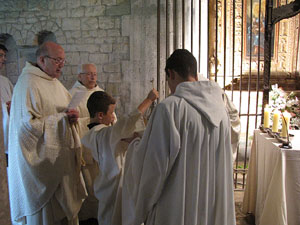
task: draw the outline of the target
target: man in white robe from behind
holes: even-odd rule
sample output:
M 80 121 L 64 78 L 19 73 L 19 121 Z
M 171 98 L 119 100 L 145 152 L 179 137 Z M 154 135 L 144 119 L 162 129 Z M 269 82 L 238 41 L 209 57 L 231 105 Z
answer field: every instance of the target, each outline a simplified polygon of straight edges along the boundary
M 233 190 L 232 154 L 230 140 L 230 121 L 222 97 L 222 90 L 215 82 L 207 81 L 197 81 L 197 61 L 189 51 L 182 49 L 177 49 L 168 59 L 166 63 L 166 71 L 168 83 L 172 94 L 155 107 L 141 141 L 137 137 L 128 148 L 125 164 L 122 201 L 122 215 L 123 225 L 139 225 L 143 223 L 149 225 L 235 225 L 235 212 Z
M 72 96 L 80 93 L 84 95 L 84 97 L 81 101 L 78 107 L 79 114 L 79 118 L 78 122 L 79 126 L 79 133 L 81 139 L 88 131 L 88 125 L 90 121 L 89 113 L 87 107 L 87 101 L 89 97 L 93 92 L 98 91 L 105 91 L 97 85 L 97 67 L 93 64 L 80 64 L 78 67 L 78 79 L 70 90 L 69 90 Z M 83 157 L 85 164 L 82 168 L 82 172 L 85 183 L 87 189 L 88 195 L 83 204 L 79 213 L 79 220 L 86 220 L 90 219 L 97 218 L 97 214 L 98 202 L 94 194 L 93 187 L 94 181 L 99 173 L 99 168 L 97 162 L 93 158 L 90 150 L 82 146 Z
M 4 146 L 6 155 L 8 155 L 8 138 L 9 118 L 9 113 L 11 101 L 13 90 L 13 86 L 12 84 L 7 77 L 0 75 L 0 98 L 2 106 L 2 123 L 4 138 Z M 6 55 L 7 49 L 4 45 L 0 44 L 0 70 L 2 69 L 6 60 Z
M 86 195 L 83 182 L 80 176 L 81 155 L 80 150 L 80 140 L 75 128 L 78 117 L 78 111 L 67 108 L 71 98 L 70 94 L 58 80 L 65 62 L 65 53 L 61 46 L 53 42 L 46 42 L 38 48 L 36 53 L 37 59 L 37 65 L 27 62 L 17 82 L 12 99 L 9 136 L 9 163 L 8 172 L 9 190 L 12 220 L 22 224 L 35 225 L 47 225 L 78 224 L 77 214 Z
M 91 124 L 89 124 L 90 131 L 82 138 L 82 144 L 91 149 L 94 159 L 99 163 L 100 173 L 96 178 L 94 188 L 95 194 L 99 201 L 98 214 L 98 221 L 99 225 L 122 225 L 121 208 L 121 196 L 122 180 L 125 154 L 129 143 L 122 141 L 127 138 L 131 139 L 135 131 L 136 132 L 143 131 L 145 127 L 143 117 L 144 114 L 158 96 L 158 92 L 154 89 L 153 89 L 135 111 L 134 111 L 128 116 L 121 117 L 114 125 L 110 126 L 114 119 L 115 100 L 105 92 L 94 92 L 90 97 L 87 104 L 91 118 Z
M 237 157 L 237 150 L 239 145 L 240 139 L 241 129 L 241 125 L 239 116 L 239 112 L 233 103 L 229 98 L 227 94 L 223 91 L 223 99 L 226 109 L 227 113 L 228 112 L 231 124 L 231 144 L 233 156 L 233 164 Z M 199 81 L 204 80 L 209 80 L 206 78 L 201 74 L 200 73 L 198 77 Z

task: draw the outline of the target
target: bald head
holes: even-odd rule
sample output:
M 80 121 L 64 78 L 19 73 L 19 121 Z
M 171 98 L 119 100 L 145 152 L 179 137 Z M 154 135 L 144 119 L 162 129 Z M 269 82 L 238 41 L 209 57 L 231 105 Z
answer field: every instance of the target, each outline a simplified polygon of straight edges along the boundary
M 56 49 L 60 49 L 63 50 L 63 48 L 58 44 L 54 42 L 48 41 L 46 42 L 45 42 L 41 45 L 39 47 L 36 52 L 36 57 L 38 58 L 40 56 L 48 55 L 52 51 Z
M 96 85 L 97 79 L 97 69 L 95 65 L 93 64 L 82 64 L 78 66 L 78 79 L 87 89 L 91 89 L 95 87 L 97 84 Z
M 45 42 L 41 45 L 39 47 L 36 52 L 37 62 L 37 63 L 42 70 L 51 77 L 56 78 L 57 78 L 61 75 L 61 71 L 64 65 L 65 61 L 65 54 L 64 50 L 59 44 L 52 42 L 48 41 L 50 42 Z

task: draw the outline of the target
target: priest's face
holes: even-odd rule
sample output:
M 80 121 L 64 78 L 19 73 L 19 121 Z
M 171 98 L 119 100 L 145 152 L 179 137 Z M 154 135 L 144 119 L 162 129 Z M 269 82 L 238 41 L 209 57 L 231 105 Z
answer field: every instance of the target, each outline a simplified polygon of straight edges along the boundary
M 6 52 L 4 50 L 0 49 L 0 68 L 1 70 L 6 60 Z
M 65 54 L 63 48 L 60 46 L 55 46 L 55 48 L 53 48 L 49 49 L 48 54 L 44 56 L 41 57 L 43 57 L 42 61 L 41 66 L 44 72 L 48 74 L 50 77 L 55 78 L 59 78 L 62 72 L 62 68 L 64 67 L 65 61 Z
M 108 108 L 108 109 L 107 113 L 102 115 L 102 119 L 101 123 L 107 125 L 107 126 L 112 124 L 114 122 L 115 118 L 114 113 L 116 105 L 117 104 L 110 104 Z
M 95 87 L 96 86 L 97 78 L 97 71 L 96 67 L 92 64 L 85 64 L 84 66 L 83 64 L 82 72 L 78 75 L 81 82 L 87 89 L 91 89 Z

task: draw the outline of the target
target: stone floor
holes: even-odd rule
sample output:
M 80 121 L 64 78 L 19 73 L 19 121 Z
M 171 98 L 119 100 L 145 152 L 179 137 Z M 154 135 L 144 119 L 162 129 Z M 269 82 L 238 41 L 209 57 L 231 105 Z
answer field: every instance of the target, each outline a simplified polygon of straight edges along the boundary
M 255 225 L 254 219 L 253 216 L 249 215 L 245 215 L 242 211 L 242 203 L 243 199 L 244 191 L 235 191 L 234 194 L 235 201 L 236 219 L 236 225 Z M 93 220 L 90 220 L 86 221 L 82 221 L 81 220 L 80 225 L 96 225 L 98 224 L 97 221 Z
M 244 214 L 242 211 L 242 204 L 244 193 L 243 191 L 235 191 L 234 194 L 235 201 L 236 219 L 236 225 L 255 225 L 254 217 L 252 215 Z

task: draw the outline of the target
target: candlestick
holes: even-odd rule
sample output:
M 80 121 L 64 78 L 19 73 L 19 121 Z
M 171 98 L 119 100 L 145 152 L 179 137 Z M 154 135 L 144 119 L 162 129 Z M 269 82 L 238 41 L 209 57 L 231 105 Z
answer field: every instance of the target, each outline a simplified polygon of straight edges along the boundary
M 288 112 L 284 112 L 282 116 L 282 128 L 281 135 L 282 137 L 286 137 L 288 136 L 288 132 L 290 121 L 290 114 Z
M 269 128 L 270 126 L 270 109 L 267 104 L 264 109 L 264 128 Z
M 273 121 L 272 132 L 278 132 L 278 128 L 280 113 L 278 110 L 275 110 L 273 116 Z

